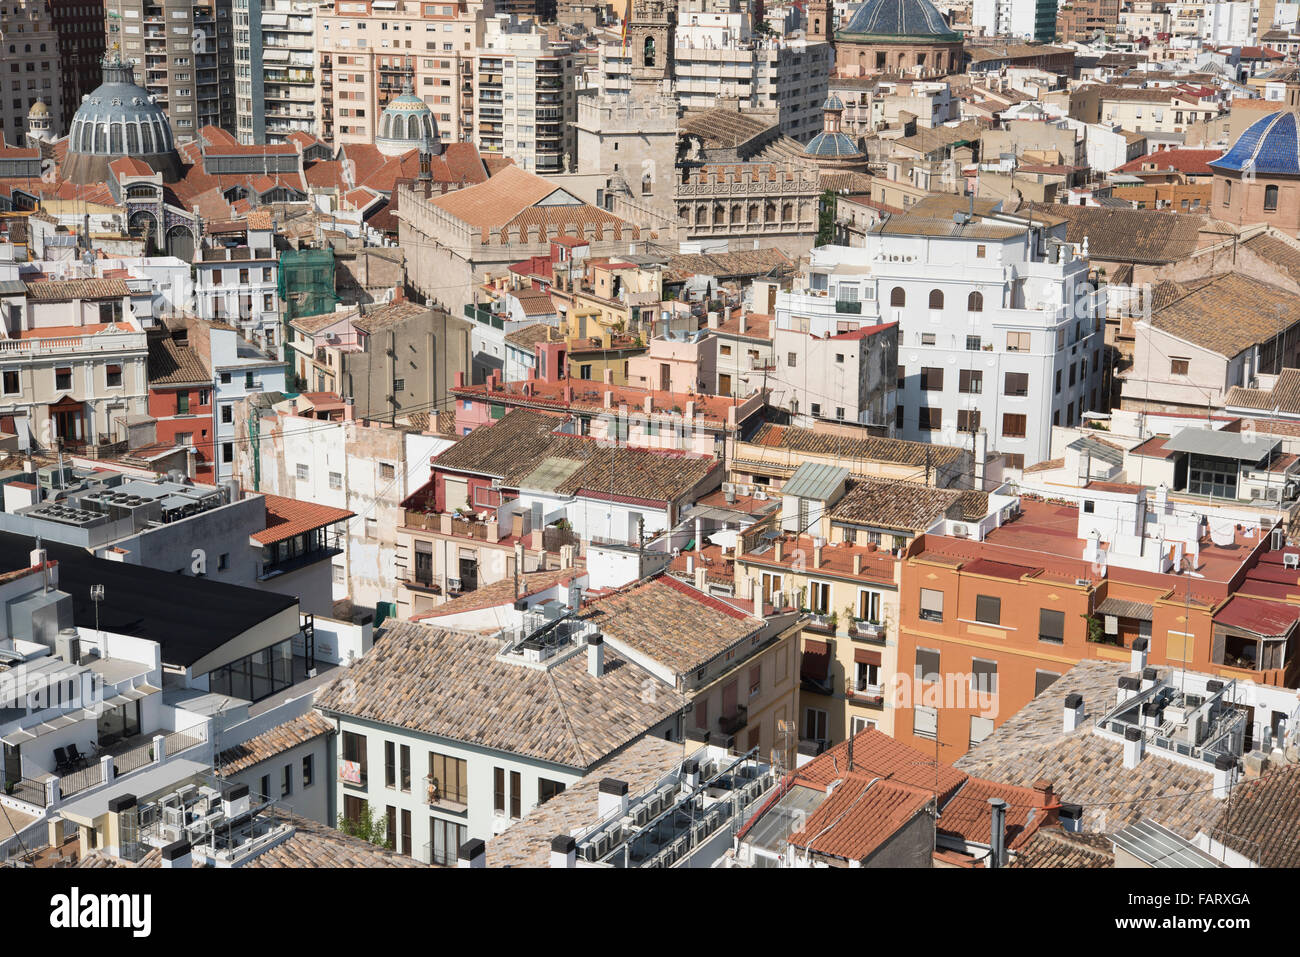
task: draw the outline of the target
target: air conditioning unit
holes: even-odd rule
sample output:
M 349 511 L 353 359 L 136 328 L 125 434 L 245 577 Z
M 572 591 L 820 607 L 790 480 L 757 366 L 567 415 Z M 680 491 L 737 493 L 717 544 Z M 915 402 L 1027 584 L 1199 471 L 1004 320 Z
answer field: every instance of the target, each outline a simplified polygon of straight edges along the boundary
M 965 538 L 969 536 L 969 529 L 966 524 L 956 523 L 952 527 L 952 534 L 956 537 Z
M 721 487 L 724 493 L 736 494 L 737 488 L 735 484 L 728 482 L 723 482 Z
M 460 579 L 456 578 L 449 578 L 447 581 L 448 590 L 457 592 L 461 590 L 462 583 Z
M 1089 579 L 1085 578 L 1076 578 L 1074 582 L 1076 586 L 1085 587 L 1089 586 L 1091 583 Z
M 756 489 L 753 494 L 753 499 L 760 501 L 766 501 L 768 497 L 766 492 L 760 489 Z

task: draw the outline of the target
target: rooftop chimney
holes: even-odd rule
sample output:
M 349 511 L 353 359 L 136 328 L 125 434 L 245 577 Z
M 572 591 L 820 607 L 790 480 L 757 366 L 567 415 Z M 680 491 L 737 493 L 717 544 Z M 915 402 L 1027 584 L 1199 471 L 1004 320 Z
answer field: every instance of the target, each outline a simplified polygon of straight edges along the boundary
M 1033 788 L 1037 796 L 1040 807 L 1047 809 L 1044 824 L 1054 824 L 1057 818 L 1056 797 L 1054 793 L 1054 786 L 1052 781 L 1044 779 L 1034 781 Z
M 486 865 L 485 844 L 483 840 L 475 838 L 462 843 L 459 848 L 457 866 L 461 868 L 484 868 Z
M 1144 752 L 1144 741 L 1142 731 L 1136 727 L 1128 727 L 1125 731 L 1125 739 L 1123 757 L 1123 766 L 1127 769 L 1136 768 L 1143 758 Z
M 698 759 L 692 759 L 683 763 L 681 770 L 683 783 L 693 791 L 700 786 L 700 768 Z
M 1236 776 L 1237 764 L 1236 759 L 1228 754 L 1220 754 L 1215 759 L 1213 775 L 1213 796 L 1217 801 L 1228 797 Z
M 1139 692 L 1141 685 L 1140 679 L 1134 676 L 1126 675 L 1118 678 L 1118 685 L 1117 704 L 1123 704 L 1134 696 Z
M 1001 798 L 994 797 L 987 800 L 991 809 L 991 828 L 990 851 L 987 867 L 992 868 L 1002 868 L 1005 863 L 1005 823 L 1007 803 Z
M 227 819 L 234 819 L 248 812 L 250 808 L 249 788 L 247 784 L 231 784 L 222 789 L 221 797 L 223 813 Z M 263 797 L 270 798 L 265 795 Z
M 1156 728 L 1159 724 L 1160 705 L 1156 700 L 1151 700 L 1143 703 L 1141 707 L 1141 726 L 1144 728 Z
M 188 868 L 192 867 L 191 843 L 187 840 L 181 840 L 165 846 L 161 849 L 161 868 Z
M 1155 686 L 1158 680 L 1158 672 L 1156 668 L 1152 667 L 1146 667 L 1142 669 L 1141 678 L 1141 690 L 1145 691 Z
M 605 667 L 604 660 L 604 642 L 603 635 L 595 632 L 587 637 L 588 672 L 591 676 L 599 678 L 603 676 Z
M 1082 830 L 1083 814 L 1082 806 L 1075 804 L 1062 804 L 1058 814 L 1061 825 L 1064 830 L 1070 832 L 1077 832 Z
M 628 787 L 626 782 L 612 778 L 605 778 L 600 781 L 598 788 L 598 817 L 602 819 L 616 814 L 620 816 L 626 815 L 629 806 Z
M 574 838 L 567 834 L 561 834 L 554 837 L 551 842 L 550 861 L 550 868 L 574 868 L 576 864 L 576 843 Z
M 815 539 L 814 552 L 814 561 L 813 565 L 814 569 L 820 568 L 822 564 L 822 557 L 823 547 L 820 539 Z
M 861 553 L 855 553 L 853 557 L 853 573 L 855 576 L 861 574 L 862 570 L 862 557 Z
M 1134 672 L 1142 672 L 1147 666 L 1149 639 L 1145 637 L 1139 637 L 1133 640 L 1131 648 L 1131 658 L 1130 669 Z
M 1063 730 L 1068 733 L 1077 729 L 1084 723 L 1084 701 L 1082 695 L 1077 693 L 1073 693 L 1065 697 L 1063 716 Z
M 779 539 L 775 541 L 774 550 L 774 560 L 778 563 L 782 561 L 783 545 L 783 541 Z

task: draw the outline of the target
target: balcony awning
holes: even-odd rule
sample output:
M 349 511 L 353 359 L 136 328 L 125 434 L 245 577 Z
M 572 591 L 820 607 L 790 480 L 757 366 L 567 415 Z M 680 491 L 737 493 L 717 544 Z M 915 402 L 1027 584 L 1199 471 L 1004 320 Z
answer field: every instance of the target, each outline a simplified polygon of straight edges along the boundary
M 24 730 L 19 729 L 12 732 L 0 739 L 5 745 L 16 746 L 35 739 L 36 735 Z
M 1145 621 L 1151 621 L 1153 617 L 1153 605 L 1144 603 L 1116 598 L 1107 598 L 1096 605 L 1096 614 L 1113 616 L 1119 618 L 1127 618 Z
M 829 675 L 830 657 L 829 643 L 813 640 L 805 640 L 801 670 L 801 678 L 821 682 L 826 681 Z
M 134 700 L 123 695 L 115 695 L 115 696 L 105 701 L 104 704 L 110 707 L 119 707 L 129 703 Z
M 882 665 L 882 654 L 878 651 L 859 649 L 855 649 L 854 659 L 856 663 L 860 663 L 877 666 Z

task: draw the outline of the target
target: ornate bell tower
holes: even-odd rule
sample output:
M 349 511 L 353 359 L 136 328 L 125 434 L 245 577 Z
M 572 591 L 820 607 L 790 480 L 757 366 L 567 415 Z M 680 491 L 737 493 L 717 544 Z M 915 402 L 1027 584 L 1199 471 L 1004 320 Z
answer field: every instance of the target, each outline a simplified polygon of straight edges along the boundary
M 806 7 L 808 20 L 806 31 L 806 38 L 811 41 L 828 41 L 833 37 L 832 22 L 833 13 L 831 0 L 809 0 Z
M 676 24 L 676 4 L 665 0 L 633 0 L 627 31 L 627 48 L 631 61 L 631 77 L 634 84 L 668 80 L 672 79 L 673 44 Z

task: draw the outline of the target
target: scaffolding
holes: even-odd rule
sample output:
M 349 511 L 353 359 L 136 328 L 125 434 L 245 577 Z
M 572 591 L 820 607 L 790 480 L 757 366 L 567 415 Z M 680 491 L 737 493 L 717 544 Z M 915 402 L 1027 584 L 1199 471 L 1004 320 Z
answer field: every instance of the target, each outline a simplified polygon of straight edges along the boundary
M 335 257 L 332 248 L 318 249 L 288 250 L 280 254 L 278 273 L 278 296 L 285 303 L 284 316 L 285 328 L 282 337 L 286 367 L 286 382 L 295 382 L 294 364 L 287 325 L 296 318 L 332 312 L 339 300 L 335 290 Z

